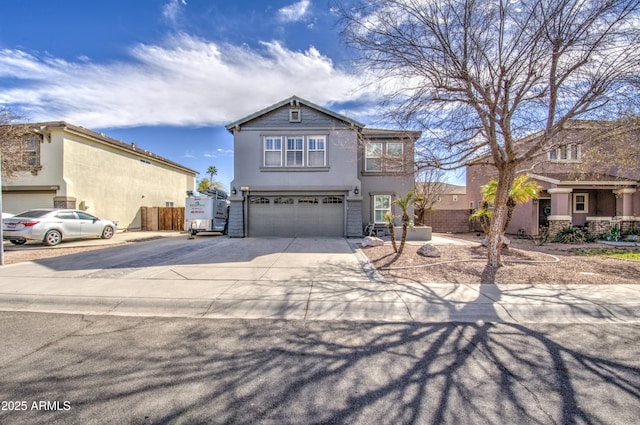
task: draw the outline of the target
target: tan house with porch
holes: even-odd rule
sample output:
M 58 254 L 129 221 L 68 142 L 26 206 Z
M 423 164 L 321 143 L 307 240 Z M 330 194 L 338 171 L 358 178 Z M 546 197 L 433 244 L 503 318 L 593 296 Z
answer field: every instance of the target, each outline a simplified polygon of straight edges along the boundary
M 537 158 L 521 167 L 521 172 L 527 174 L 541 186 L 539 199 L 516 207 L 511 223 L 506 232 L 513 234 L 521 232 L 530 235 L 537 235 L 540 226 L 549 226 L 552 234 L 569 225 L 587 228 L 594 234 L 606 233 L 614 224 L 619 225 L 623 231 L 635 226 L 640 226 L 640 194 L 637 189 L 640 184 L 640 169 L 636 167 L 622 167 L 615 164 L 585 167 L 583 155 L 591 148 L 594 139 L 593 134 L 608 124 L 589 121 L 571 121 L 560 136 L 563 140 L 558 148 L 542 154 Z M 467 167 L 467 191 L 470 202 L 475 202 L 476 208 L 481 202 L 480 187 L 496 175 L 495 168 L 484 165 L 472 165 Z M 640 144 L 640 135 L 629 137 L 629 143 Z
M 135 146 L 108 137 L 102 134 L 64 122 L 30 124 L 34 134 L 24 140 L 22 150 L 22 170 L 17 176 L 2 179 L 3 212 L 15 213 L 35 208 L 71 208 L 83 210 L 100 217 L 117 221 L 119 229 L 141 230 L 141 207 L 184 207 L 186 192 L 194 190 L 197 172 L 167 159 Z

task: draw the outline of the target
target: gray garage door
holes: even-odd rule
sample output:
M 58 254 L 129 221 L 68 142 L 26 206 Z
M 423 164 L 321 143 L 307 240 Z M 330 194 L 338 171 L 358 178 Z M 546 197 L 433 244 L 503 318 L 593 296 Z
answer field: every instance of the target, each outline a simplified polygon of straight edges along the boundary
M 266 236 L 283 236 L 287 237 L 308 236 L 335 236 L 342 237 L 344 233 L 344 205 L 342 196 L 252 196 L 249 201 L 249 237 Z

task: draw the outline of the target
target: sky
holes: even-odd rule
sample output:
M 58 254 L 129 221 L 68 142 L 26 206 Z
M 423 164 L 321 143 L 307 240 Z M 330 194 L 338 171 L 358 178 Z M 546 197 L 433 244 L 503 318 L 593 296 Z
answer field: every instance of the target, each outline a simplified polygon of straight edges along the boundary
M 227 191 L 233 176 L 233 138 L 224 126 L 294 94 L 375 128 L 376 95 L 365 89 L 351 65 L 352 54 L 340 40 L 337 15 L 327 0 L 64 0 L 6 0 L 0 6 L 0 104 L 20 113 L 28 122 L 64 121 L 96 131 L 127 143 L 131 143 L 199 172 L 198 178 L 206 177 L 209 165 L 215 165 L 219 174 L 214 177 Z

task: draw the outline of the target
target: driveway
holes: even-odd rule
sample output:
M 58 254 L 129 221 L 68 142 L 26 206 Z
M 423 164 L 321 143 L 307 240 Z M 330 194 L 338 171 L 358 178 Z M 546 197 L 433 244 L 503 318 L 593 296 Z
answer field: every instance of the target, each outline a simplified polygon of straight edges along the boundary
M 92 314 L 218 318 L 321 320 L 369 320 L 403 322 L 454 322 L 551 323 L 640 322 L 640 285 L 607 285 L 567 286 L 544 281 L 538 285 L 423 283 L 388 284 L 381 279 L 354 243 L 359 241 L 339 238 L 256 238 L 234 239 L 218 236 L 203 236 L 192 240 L 176 237 L 153 240 L 71 255 L 0 267 L 0 310 Z

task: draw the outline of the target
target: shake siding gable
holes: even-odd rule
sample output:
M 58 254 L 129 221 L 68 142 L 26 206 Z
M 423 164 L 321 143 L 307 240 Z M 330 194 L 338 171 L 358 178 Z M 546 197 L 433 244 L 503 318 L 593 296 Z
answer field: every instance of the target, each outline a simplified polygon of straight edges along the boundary
M 281 128 L 285 129 L 289 132 L 293 132 L 297 129 L 348 129 L 349 125 L 321 112 L 303 105 L 296 109 L 300 109 L 300 122 L 290 122 L 289 115 L 290 106 L 286 105 L 266 114 L 256 118 L 242 125 L 242 130 L 272 129 Z

